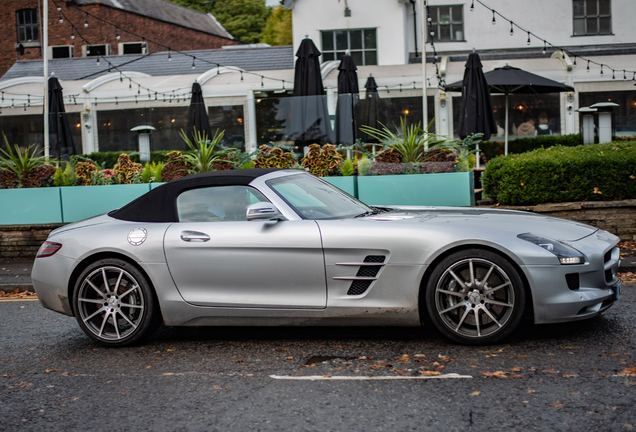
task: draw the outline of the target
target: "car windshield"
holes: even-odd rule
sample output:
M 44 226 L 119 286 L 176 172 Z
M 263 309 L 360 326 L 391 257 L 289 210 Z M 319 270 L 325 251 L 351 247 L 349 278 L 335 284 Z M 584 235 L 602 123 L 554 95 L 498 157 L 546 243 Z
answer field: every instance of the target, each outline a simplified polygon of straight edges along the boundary
M 274 179 L 266 181 L 267 185 L 271 188 L 304 219 L 316 220 L 327 219 L 341 219 L 354 217 L 362 215 L 373 214 L 375 210 L 328 183 L 315 177 L 305 174 L 298 174 Z

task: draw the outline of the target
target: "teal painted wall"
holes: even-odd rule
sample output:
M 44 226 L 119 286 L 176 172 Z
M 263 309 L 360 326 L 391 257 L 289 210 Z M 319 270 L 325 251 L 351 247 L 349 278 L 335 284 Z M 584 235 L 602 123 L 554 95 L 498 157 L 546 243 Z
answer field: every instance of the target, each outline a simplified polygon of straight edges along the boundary
M 25 224 L 37 224 L 62 223 L 63 221 L 61 206 L 60 188 L 54 187 L 48 188 L 16 189 L 4 189 L 0 190 L 0 224 L 4 225 Z
M 448 173 L 384 176 L 364 176 L 358 177 L 358 199 L 369 205 L 406 205 L 429 206 L 474 206 L 474 188 L 473 171 L 460 173 Z
M 64 222 L 73 222 L 81 220 L 116 209 L 121 207 L 150 190 L 150 184 L 133 184 L 131 185 L 89 186 L 73 187 L 61 187 L 61 199 L 63 216 Z

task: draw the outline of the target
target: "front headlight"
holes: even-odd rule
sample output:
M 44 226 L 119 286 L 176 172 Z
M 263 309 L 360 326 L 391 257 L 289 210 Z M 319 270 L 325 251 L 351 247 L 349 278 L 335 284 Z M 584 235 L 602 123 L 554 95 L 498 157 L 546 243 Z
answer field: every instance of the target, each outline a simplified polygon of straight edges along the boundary
M 584 264 L 585 258 L 583 254 L 577 250 L 559 241 L 536 235 L 530 233 L 518 234 L 518 238 L 522 239 L 537 245 L 556 255 L 562 265 Z

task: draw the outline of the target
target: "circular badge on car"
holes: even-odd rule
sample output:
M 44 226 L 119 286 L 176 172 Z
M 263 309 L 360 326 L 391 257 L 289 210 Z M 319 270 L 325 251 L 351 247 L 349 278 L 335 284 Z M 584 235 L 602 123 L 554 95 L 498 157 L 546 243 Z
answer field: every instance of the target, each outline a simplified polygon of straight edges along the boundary
M 128 241 L 131 245 L 136 246 L 143 244 L 147 237 L 147 231 L 143 228 L 138 228 L 133 230 L 128 234 Z

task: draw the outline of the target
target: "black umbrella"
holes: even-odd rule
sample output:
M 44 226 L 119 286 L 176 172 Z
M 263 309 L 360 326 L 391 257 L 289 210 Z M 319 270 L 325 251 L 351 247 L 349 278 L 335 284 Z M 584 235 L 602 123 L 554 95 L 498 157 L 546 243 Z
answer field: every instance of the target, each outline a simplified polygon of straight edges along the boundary
M 198 133 L 203 133 L 208 137 L 206 138 L 212 140 L 212 134 L 209 122 L 208 116 L 203 98 L 201 86 L 198 82 L 195 82 L 192 87 L 191 103 L 189 107 L 188 119 L 188 123 L 186 132 L 187 134 L 195 145 L 197 144 L 197 140 L 193 133 L 195 127 L 197 132 Z
M 505 154 L 508 154 L 508 100 L 509 94 L 542 94 L 560 92 L 569 92 L 575 90 L 571 87 L 566 85 L 526 71 L 507 65 L 501 68 L 497 68 L 484 74 L 491 93 L 505 93 Z M 447 91 L 461 91 L 464 82 L 456 82 L 445 87 Z
M 62 88 L 56 76 L 49 78 L 49 143 L 49 154 L 58 159 L 65 158 L 77 154 L 75 149 L 71 132 L 64 106 Z
M 295 67 L 295 78 L 293 94 L 291 124 L 288 130 L 290 139 L 294 140 L 301 146 L 317 143 L 321 144 L 334 142 L 334 136 L 327 107 L 327 101 L 323 86 L 319 60 L 320 52 L 310 38 L 304 38 L 296 54 L 298 58 Z
M 338 84 L 338 98 L 336 110 L 336 119 L 335 123 L 336 135 L 336 143 L 350 145 L 354 143 L 356 134 L 355 108 L 359 101 L 359 91 L 357 69 L 352 57 L 349 55 L 344 55 L 341 60 L 339 67 Z
M 361 113 L 359 122 L 361 126 L 367 126 L 377 128 L 380 122 L 380 114 L 379 110 L 380 106 L 380 101 L 377 84 L 374 78 L 370 75 L 367 80 L 365 86 L 365 90 L 366 96 L 361 108 Z M 377 139 L 372 137 L 361 131 L 359 134 L 361 140 L 364 142 L 377 142 Z
M 463 82 L 459 121 L 459 137 L 463 139 L 472 134 L 477 133 L 483 133 L 483 140 L 489 140 L 493 132 L 496 133 L 497 129 L 489 88 L 483 73 L 480 59 L 478 53 L 471 53 L 466 64 Z

